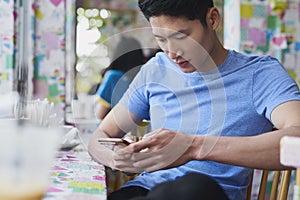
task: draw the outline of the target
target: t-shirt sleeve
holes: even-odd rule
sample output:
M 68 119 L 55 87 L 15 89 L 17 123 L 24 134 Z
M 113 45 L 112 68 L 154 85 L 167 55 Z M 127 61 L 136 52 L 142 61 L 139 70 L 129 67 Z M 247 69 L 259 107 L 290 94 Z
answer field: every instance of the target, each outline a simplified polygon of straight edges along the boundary
M 288 73 L 284 67 L 276 59 L 269 57 L 265 57 L 260 61 L 260 65 L 253 75 L 253 98 L 254 104 L 259 114 L 264 116 L 271 121 L 271 113 L 276 107 L 285 102 L 293 100 L 300 100 L 300 94 L 298 85 L 296 83 Z
M 134 79 L 131 83 L 128 89 L 122 98 L 120 102 L 125 108 L 129 110 L 129 111 L 142 119 L 150 120 L 149 113 L 149 99 L 147 93 L 147 78 L 146 74 L 147 74 L 146 70 L 145 70 L 148 64 L 145 64 L 141 69 Z
M 111 73 L 108 71 L 103 78 L 103 79 L 96 93 L 99 102 L 101 103 L 106 107 L 110 108 L 112 104 L 112 97 L 114 89 L 117 83 L 120 78 L 118 75 Z

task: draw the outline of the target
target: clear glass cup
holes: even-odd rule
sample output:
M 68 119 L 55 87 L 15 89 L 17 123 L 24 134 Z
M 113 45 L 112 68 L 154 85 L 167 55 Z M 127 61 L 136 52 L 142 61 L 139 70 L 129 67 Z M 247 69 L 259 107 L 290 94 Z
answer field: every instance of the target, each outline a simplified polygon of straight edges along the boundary
M 26 123 L 15 120 L 0 120 L 1 133 L 0 134 L 0 193 L 0 199 L 11 200 L 31 200 L 42 199 L 47 189 L 50 176 L 49 172 L 54 162 L 55 155 L 60 143 L 59 139 L 61 129 L 48 128 L 29 125 Z

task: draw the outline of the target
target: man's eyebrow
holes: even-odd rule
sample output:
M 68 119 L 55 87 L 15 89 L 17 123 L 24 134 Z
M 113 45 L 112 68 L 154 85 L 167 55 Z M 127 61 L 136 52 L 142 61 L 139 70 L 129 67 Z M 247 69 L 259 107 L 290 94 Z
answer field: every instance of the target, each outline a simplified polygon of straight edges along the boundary
M 189 31 L 187 30 L 180 30 L 178 31 L 173 33 L 168 36 L 167 37 L 167 38 L 171 38 L 178 35 L 183 34 L 185 34 Z M 154 37 L 163 38 L 165 37 L 158 35 L 154 33 L 153 32 Z

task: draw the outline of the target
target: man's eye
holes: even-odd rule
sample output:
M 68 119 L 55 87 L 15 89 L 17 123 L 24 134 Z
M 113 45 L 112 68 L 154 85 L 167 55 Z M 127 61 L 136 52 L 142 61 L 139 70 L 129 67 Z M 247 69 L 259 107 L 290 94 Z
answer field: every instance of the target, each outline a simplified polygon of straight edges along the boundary
M 157 41 L 161 43 L 163 43 L 167 40 L 163 38 L 162 38 L 158 38 Z
M 181 40 L 188 38 L 187 37 L 187 35 L 179 35 L 181 36 L 176 36 L 176 39 Z

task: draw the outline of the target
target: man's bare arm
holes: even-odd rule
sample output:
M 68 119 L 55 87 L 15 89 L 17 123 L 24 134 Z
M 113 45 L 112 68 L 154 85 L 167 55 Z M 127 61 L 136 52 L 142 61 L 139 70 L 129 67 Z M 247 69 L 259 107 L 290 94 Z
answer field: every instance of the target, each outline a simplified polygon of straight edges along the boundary
M 90 155 L 95 161 L 100 163 L 106 166 L 108 166 L 114 169 L 114 165 L 113 156 L 114 151 L 106 146 L 98 142 L 98 138 L 121 138 L 128 132 L 135 128 L 137 124 L 141 122 L 141 119 L 129 112 L 126 108 L 119 104 L 118 103 L 104 119 L 99 126 L 94 132 L 89 140 L 88 151 Z
M 236 165 L 254 168 L 273 169 L 280 169 L 287 168 L 280 164 L 280 141 L 283 136 L 300 136 L 300 101 L 291 101 L 282 104 L 275 108 L 271 114 L 271 118 L 274 125 L 278 130 L 256 136 L 248 137 L 225 137 L 203 136 L 196 137 L 192 146 L 193 156 L 195 159 L 202 160 L 211 160 Z

